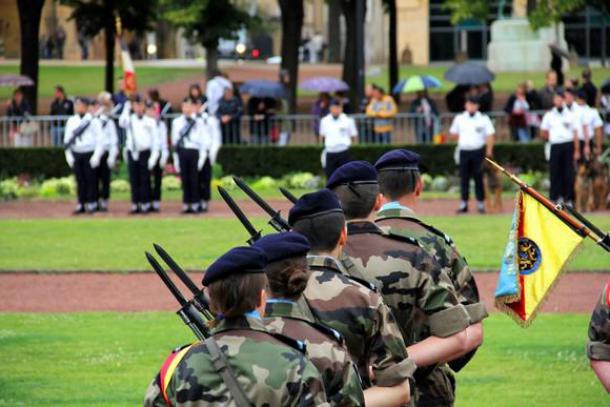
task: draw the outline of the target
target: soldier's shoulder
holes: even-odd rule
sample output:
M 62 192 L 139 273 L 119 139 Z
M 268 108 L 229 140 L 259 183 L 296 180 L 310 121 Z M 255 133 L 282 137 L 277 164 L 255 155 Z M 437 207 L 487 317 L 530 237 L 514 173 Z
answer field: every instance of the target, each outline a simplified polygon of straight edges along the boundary
M 391 227 L 392 226 L 379 225 L 382 232 L 382 236 L 386 239 L 391 240 L 395 242 L 405 243 L 409 245 L 412 245 L 417 247 L 422 248 L 422 246 L 418 239 L 412 236 L 403 233 L 399 233 L 396 229 Z
M 413 222 L 416 223 L 429 232 L 434 235 L 443 239 L 446 244 L 452 246 L 454 245 L 454 242 L 451 237 L 439 229 L 419 219 L 413 219 Z

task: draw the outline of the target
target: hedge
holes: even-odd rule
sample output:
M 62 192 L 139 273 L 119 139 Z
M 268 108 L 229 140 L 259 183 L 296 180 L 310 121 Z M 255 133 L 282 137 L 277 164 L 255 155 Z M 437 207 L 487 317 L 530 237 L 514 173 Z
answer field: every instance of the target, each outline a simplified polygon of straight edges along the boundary
M 281 177 L 287 173 L 305 171 L 321 174 L 320 158 L 321 146 L 297 146 L 285 147 L 263 146 L 227 146 L 220 149 L 219 160 L 225 174 L 232 174 L 242 176 L 253 176 L 268 175 L 274 177 Z M 70 173 L 64 157 L 63 150 L 59 148 L 0 148 L 0 177 L 28 174 L 33 177 L 47 178 L 64 176 Z M 548 167 L 544 158 L 543 144 L 534 143 L 530 144 L 497 144 L 494 153 L 497 161 L 527 170 L 546 171 Z M 453 157 L 455 145 L 422 145 L 402 146 L 422 154 L 422 168 L 433 175 L 454 173 L 456 169 Z M 399 146 L 369 145 L 356 145 L 350 150 L 353 158 L 373 162 L 385 152 Z

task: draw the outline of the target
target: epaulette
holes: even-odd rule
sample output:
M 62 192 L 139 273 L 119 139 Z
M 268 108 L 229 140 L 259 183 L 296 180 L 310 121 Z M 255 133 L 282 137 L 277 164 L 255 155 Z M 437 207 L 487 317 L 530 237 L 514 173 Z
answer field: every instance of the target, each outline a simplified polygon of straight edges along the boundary
M 434 234 L 439 236 L 443 238 L 447 244 L 453 246 L 454 244 L 453 240 L 446 234 L 441 231 L 438 229 L 416 218 L 406 218 L 418 224 L 428 230 Z
M 423 247 L 419 241 L 416 238 L 408 236 L 393 232 L 391 228 L 387 227 L 380 226 L 380 228 L 383 232 L 382 236 L 391 239 L 410 244 L 415 245 L 421 248 Z
M 317 330 L 336 341 L 340 345 L 344 345 L 344 338 L 341 333 L 334 329 L 324 324 L 318 322 L 310 321 L 306 322 Z
M 346 275 L 347 278 L 360 284 L 364 286 L 370 290 L 377 293 L 378 291 L 377 287 L 372 283 L 362 278 L 357 277 L 350 275 Z
M 272 336 L 281 342 L 290 347 L 304 354 L 305 354 L 307 350 L 306 343 L 303 341 L 291 338 L 287 336 L 280 333 L 267 332 Z

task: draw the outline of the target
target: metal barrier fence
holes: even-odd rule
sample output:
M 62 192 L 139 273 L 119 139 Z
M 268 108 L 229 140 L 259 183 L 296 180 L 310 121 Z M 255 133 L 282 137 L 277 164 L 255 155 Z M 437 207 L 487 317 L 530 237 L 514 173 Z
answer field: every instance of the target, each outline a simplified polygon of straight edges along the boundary
M 317 130 L 319 126 L 319 118 L 313 115 L 279 115 L 256 120 L 261 118 L 245 116 L 221 125 L 223 144 L 227 145 L 244 144 L 309 145 L 318 143 Z M 0 147 L 31 147 L 58 146 L 62 145 L 65 123 L 69 116 L 30 116 L 26 117 L 0 117 Z M 427 119 L 422 114 L 399 113 L 392 120 L 391 144 L 431 143 L 433 134 L 447 134 L 455 114 L 445 113 Z M 362 114 L 352 115 L 356 122 L 360 143 L 380 144 L 384 142 L 373 131 L 374 119 Z M 496 128 L 496 136 L 499 141 L 508 141 L 513 140 L 505 111 L 488 112 Z M 172 120 L 177 114 L 163 116 L 169 128 Z M 544 112 L 533 112 L 540 120 Z

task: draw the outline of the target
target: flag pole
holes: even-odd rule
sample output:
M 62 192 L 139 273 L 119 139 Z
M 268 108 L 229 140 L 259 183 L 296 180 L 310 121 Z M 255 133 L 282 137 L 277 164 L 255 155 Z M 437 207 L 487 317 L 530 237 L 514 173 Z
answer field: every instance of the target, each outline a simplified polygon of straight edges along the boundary
M 556 216 L 581 236 L 589 238 L 604 249 L 610 252 L 610 233 L 604 234 L 600 229 L 595 226 L 582 215 L 575 210 L 562 205 L 557 205 L 533 188 L 528 185 L 514 174 L 510 172 L 490 158 L 485 159 L 498 170 L 507 176 L 515 183 L 519 186 L 521 190 L 532 197 L 552 212 Z

